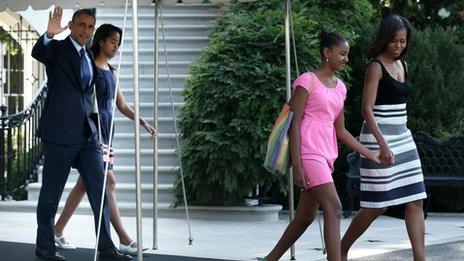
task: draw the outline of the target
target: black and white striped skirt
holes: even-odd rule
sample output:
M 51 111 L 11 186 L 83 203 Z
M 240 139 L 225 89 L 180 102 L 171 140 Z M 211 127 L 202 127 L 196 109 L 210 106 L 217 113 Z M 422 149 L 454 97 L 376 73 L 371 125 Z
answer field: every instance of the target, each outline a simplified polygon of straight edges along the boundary
M 362 157 L 360 163 L 361 184 L 360 187 L 360 206 L 366 208 L 380 208 L 398 205 L 417 200 L 426 198 L 426 195 L 420 159 L 411 133 L 406 125 L 407 121 L 406 104 L 396 104 L 392 105 L 375 105 L 373 112 L 379 128 L 395 157 L 395 164 L 387 166 L 381 165 Z M 379 151 L 379 146 L 374 136 L 368 127 L 366 122 L 364 122 L 362 128 L 359 141 L 368 148 L 375 151 Z

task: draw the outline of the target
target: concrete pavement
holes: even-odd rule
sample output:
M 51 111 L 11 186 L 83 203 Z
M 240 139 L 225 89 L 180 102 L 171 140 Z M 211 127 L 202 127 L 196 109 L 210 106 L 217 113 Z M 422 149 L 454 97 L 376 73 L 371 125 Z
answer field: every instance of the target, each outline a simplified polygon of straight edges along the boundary
M 426 260 L 434 260 L 439 261 L 443 260 L 450 261 L 460 261 L 464 260 L 464 241 L 459 241 L 455 242 L 451 242 L 442 244 L 426 246 Z M 353 261 L 382 261 L 386 260 L 393 261 L 412 260 L 413 258 L 411 251 L 407 250 L 398 250 L 383 254 L 367 257 L 356 259 Z
M 277 241 L 286 227 L 289 217 L 284 215 L 277 221 L 235 221 L 205 220 L 195 219 L 191 221 L 193 245 L 188 245 L 188 233 L 186 220 L 162 218 L 158 220 L 158 250 L 150 250 L 154 253 L 236 260 L 252 260 L 266 255 Z M 355 243 L 349 256 L 351 258 L 362 258 L 410 248 L 404 221 L 388 217 L 381 216 L 363 236 Z M 431 214 L 426 221 L 426 246 L 434 245 L 464 240 L 464 214 L 441 215 Z M 35 243 L 36 221 L 35 213 L 0 212 L 0 240 L 5 241 L 29 243 Z M 65 237 L 79 247 L 88 248 L 94 248 L 94 232 L 93 217 L 89 215 L 74 215 L 71 220 L 65 232 Z M 320 250 L 321 246 L 319 230 L 315 221 L 296 244 L 296 260 L 325 260 L 325 257 Z M 153 238 L 152 219 L 143 217 L 143 245 L 151 247 Z M 135 241 L 136 238 L 136 221 L 134 217 L 123 217 L 123 222 Z M 343 234 L 349 224 L 350 219 L 342 219 L 341 226 Z M 464 249 L 462 247 L 452 250 L 463 257 Z M 118 243 L 117 235 L 113 230 L 112 235 L 115 243 Z M 281 260 L 290 260 L 289 251 Z M 406 250 L 406 254 L 411 252 Z

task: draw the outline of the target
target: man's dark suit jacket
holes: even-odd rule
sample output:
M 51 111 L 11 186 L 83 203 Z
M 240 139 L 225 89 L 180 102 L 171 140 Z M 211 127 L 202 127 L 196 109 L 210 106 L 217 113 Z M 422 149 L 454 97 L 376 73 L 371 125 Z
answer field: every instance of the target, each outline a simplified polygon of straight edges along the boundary
M 46 65 L 46 71 L 48 79 L 47 84 L 48 89 L 43 112 L 37 130 L 37 136 L 47 142 L 68 145 L 80 143 L 86 139 L 82 134 L 88 132 L 87 138 L 89 137 L 96 138 L 97 129 L 92 119 L 93 105 L 92 96 L 93 88 L 89 87 L 85 88 L 81 80 L 80 65 L 80 57 L 69 36 L 63 40 L 52 40 L 46 45 L 43 44 L 43 36 L 39 38 L 32 50 L 32 57 Z M 93 78 L 90 86 L 93 86 L 97 74 L 96 67 L 92 58 Z M 91 56 L 91 51 L 87 53 Z

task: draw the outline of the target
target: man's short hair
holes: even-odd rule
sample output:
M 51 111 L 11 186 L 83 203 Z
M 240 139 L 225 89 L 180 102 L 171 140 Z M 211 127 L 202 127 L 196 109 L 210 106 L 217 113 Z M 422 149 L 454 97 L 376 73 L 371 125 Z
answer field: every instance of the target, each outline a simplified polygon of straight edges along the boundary
M 72 19 L 73 23 L 74 22 L 76 18 L 80 15 L 87 15 L 93 17 L 96 21 L 96 17 L 93 9 L 80 9 L 75 12 L 74 13 Z

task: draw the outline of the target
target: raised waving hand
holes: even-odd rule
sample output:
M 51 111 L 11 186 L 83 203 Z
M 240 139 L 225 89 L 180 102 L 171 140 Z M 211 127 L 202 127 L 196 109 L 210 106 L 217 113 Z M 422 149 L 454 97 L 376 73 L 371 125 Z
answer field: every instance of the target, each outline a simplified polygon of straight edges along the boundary
M 47 33 L 47 37 L 52 38 L 56 35 L 66 30 L 68 28 L 67 24 L 65 27 L 61 27 L 61 22 L 63 9 L 61 7 L 57 6 L 56 8 L 55 6 L 53 13 L 50 10 L 49 14 L 49 18 L 47 30 L 46 35 Z

